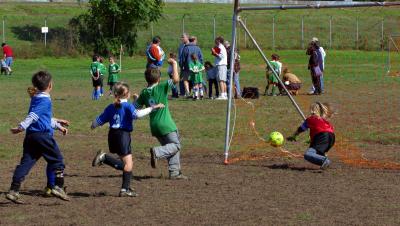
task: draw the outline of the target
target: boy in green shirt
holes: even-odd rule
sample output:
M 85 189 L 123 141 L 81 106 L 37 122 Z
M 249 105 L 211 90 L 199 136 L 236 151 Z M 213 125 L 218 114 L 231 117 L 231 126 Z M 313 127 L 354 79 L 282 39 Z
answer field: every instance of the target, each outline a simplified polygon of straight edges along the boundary
M 168 63 L 172 65 L 173 70 L 172 75 L 172 79 L 160 82 L 160 70 L 157 68 L 148 68 L 145 72 L 145 78 L 148 84 L 148 87 L 142 90 L 139 97 L 135 96 L 135 108 L 139 109 L 143 106 L 150 107 L 161 103 L 165 105 L 165 107 L 151 113 L 150 116 L 150 127 L 152 135 L 156 137 L 162 145 L 160 146 L 151 148 L 150 151 L 151 159 L 150 163 L 152 168 L 156 168 L 157 159 L 167 159 L 168 161 L 169 179 L 189 179 L 181 173 L 180 162 L 180 155 L 181 145 L 179 139 L 179 133 L 169 111 L 168 104 L 168 92 L 178 83 L 180 79 L 178 74 L 177 63 L 173 58 L 168 59 Z
M 198 61 L 197 56 L 196 54 L 192 54 L 191 57 L 192 61 L 189 64 L 189 69 L 191 73 L 190 76 L 190 81 L 192 81 L 193 85 L 193 100 L 197 100 L 198 98 L 199 93 L 200 95 L 200 99 L 203 99 L 204 92 L 203 89 L 203 82 L 202 71 L 205 69 L 203 65 Z
M 113 91 L 112 91 L 114 84 L 118 82 L 118 74 L 121 70 L 119 65 L 115 63 L 114 57 L 110 56 L 112 57 L 109 57 L 109 61 L 110 63 L 108 71 L 109 72 L 108 81 L 108 85 L 110 86 L 110 90 L 109 94 L 110 96 L 113 95 Z
M 267 67 L 267 77 L 268 83 L 266 87 L 264 95 L 266 95 L 268 94 L 269 86 L 272 85 L 272 89 L 270 94 L 269 95 L 273 96 L 277 96 L 279 93 L 278 86 L 279 82 L 277 78 L 275 76 L 273 72 L 274 71 L 276 72 L 279 77 L 281 73 L 282 63 L 279 62 L 279 56 L 276 54 L 272 54 L 271 59 L 272 57 L 272 61 L 270 61 L 272 68 Z
M 98 59 L 99 61 L 99 56 L 97 55 L 93 55 L 92 62 L 90 66 L 90 72 L 92 79 L 93 90 L 92 97 L 93 100 L 98 100 L 100 97 L 100 88 L 101 84 L 100 77 L 101 79 L 99 64 Z
M 104 60 L 103 57 L 99 57 L 99 62 L 100 78 L 100 96 L 103 96 L 103 80 L 104 76 L 106 73 L 106 68 L 104 64 L 103 63 Z

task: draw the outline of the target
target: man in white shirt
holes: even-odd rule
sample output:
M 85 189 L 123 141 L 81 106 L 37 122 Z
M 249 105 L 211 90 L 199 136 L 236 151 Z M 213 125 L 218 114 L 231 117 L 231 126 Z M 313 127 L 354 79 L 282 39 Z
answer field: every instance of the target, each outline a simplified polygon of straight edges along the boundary
M 227 100 L 227 88 L 226 84 L 227 78 L 227 53 L 226 49 L 223 45 L 224 41 L 223 37 L 220 36 L 215 39 L 215 47 L 211 49 L 212 53 L 215 57 L 215 65 L 217 69 L 217 80 L 219 84 L 220 90 L 220 96 L 216 99 L 221 100 Z

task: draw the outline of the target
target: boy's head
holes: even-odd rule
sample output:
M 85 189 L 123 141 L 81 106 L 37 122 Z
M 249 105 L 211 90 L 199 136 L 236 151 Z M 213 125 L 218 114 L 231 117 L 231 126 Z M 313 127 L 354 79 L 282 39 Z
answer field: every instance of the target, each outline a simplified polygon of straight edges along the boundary
M 274 54 L 271 55 L 272 60 L 279 60 L 280 59 L 279 55 L 274 53 Z
M 189 38 L 189 42 L 192 43 L 197 43 L 197 38 L 194 36 L 190 36 Z
M 160 44 L 161 40 L 162 39 L 158 36 L 154 36 L 156 37 L 153 37 L 152 42 L 154 44 Z
M 148 85 L 152 85 L 158 83 L 160 79 L 160 70 L 157 68 L 147 68 L 145 72 L 145 80 L 147 81 Z
M 205 69 L 207 70 L 213 67 L 212 63 L 210 61 L 206 61 L 204 64 Z
M 33 75 L 32 79 L 32 83 L 35 88 L 40 91 L 44 91 L 48 89 L 48 87 L 51 91 L 52 85 L 52 77 L 50 73 L 46 71 L 39 71 Z
M 197 61 L 197 59 L 198 59 L 196 54 L 194 52 L 192 55 L 191 53 L 191 58 L 193 61 Z
M 112 63 L 114 63 L 114 57 L 112 56 L 109 57 L 109 62 Z
M 170 58 L 175 59 L 177 58 L 176 54 L 171 52 L 169 55 Z
M 6 44 L 4 41 L 1 46 L 4 47 Z
M 92 60 L 93 62 L 98 61 L 99 56 L 96 54 L 95 53 L 92 57 Z
M 222 36 L 218 36 L 215 40 L 215 44 L 217 45 L 225 43 L 224 42 L 224 38 Z

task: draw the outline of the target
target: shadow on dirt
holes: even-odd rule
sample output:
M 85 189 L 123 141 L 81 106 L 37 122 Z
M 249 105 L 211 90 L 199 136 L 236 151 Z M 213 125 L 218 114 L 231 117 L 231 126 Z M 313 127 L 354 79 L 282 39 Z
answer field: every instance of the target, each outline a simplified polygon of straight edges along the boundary
M 317 168 L 310 167 L 304 166 L 295 166 L 284 163 L 285 164 L 275 164 L 263 166 L 272 169 L 292 170 L 295 171 L 313 171 L 315 173 L 322 173 L 322 170 L 321 170 Z

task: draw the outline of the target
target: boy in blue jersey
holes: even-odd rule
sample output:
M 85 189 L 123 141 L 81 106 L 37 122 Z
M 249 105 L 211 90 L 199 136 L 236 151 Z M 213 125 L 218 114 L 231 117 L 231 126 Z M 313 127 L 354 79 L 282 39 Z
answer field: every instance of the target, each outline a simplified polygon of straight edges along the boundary
M 91 127 L 93 129 L 106 123 L 109 122 L 110 126 L 108 137 L 109 151 L 118 155 L 120 159 L 117 159 L 112 156 L 101 151 L 99 151 L 93 160 L 92 166 L 99 166 L 103 163 L 123 172 L 122 177 L 122 186 L 119 195 L 121 197 L 136 197 L 137 195 L 135 191 L 130 188 L 133 164 L 131 150 L 131 133 L 133 129 L 132 124 L 134 120 L 149 114 L 154 110 L 165 107 L 161 104 L 155 105 L 142 110 L 136 110 L 132 103 L 127 102 L 130 96 L 129 86 L 125 83 L 119 82 L 114 85 L 113 90 L 115 98 L 115 102 L 107 106 L 103 113 L 94 120 Z
M 22 204 L 23 202 L 19 193 L 21 183 L 39 158 L 44 157 L 48 164 L 48 171 L 55 176 L 55 183 L 51 188 L 51 193 L 62 200 L 69 201 L 69 198 L 63 189 L 64 185 L 64 164 L 63 157 L 53 136 L 53 129 L 58 128 L 66 135 L 67 129 L 63 127 L 69 125 L 68 121 L 52 118 L 52 105 L 49 92 L 52 90 L 52 77 L 50 73 L 43 71 L 39 71 L 32 76 L 32 84 L 38 92 L 32 97 L 28 115 L 25 120 L 20 123 L 18 127 L 12 128 L 11 132 L 15 134 L 26 131 L 23 147 L 23 155 L 20 163 L 15 169 L 11 184 L 10 191 L 6 194 L 6 198 L 15 203 Z

